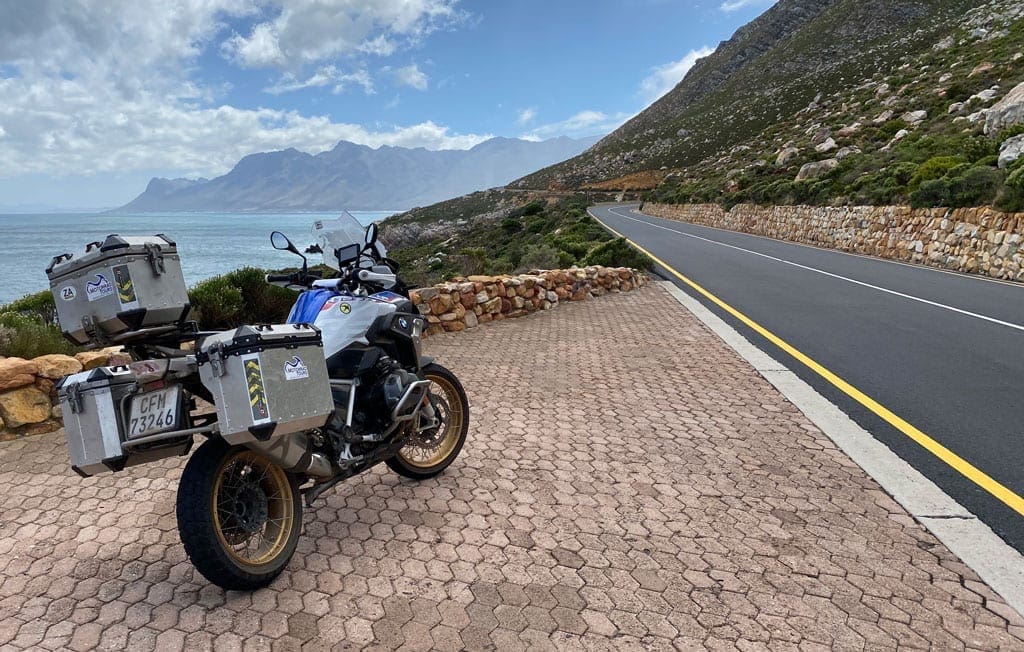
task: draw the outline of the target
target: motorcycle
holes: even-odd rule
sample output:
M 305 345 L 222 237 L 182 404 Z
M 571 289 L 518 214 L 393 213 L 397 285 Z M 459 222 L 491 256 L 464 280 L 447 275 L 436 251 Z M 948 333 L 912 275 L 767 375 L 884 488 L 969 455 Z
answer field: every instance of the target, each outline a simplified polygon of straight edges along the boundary
M 266 282 L 300 291 L 285 325 L 244 327 L 223 333 L 206 333 L 178 325 L 172 333 L 165 327 L 128 331 L 125 346 L 134 360 L 129 369 L 83 372 L 62 381 L 60 389 L 71 459 L 86 459 L 89 446 L 99 445 L 86 424 L 88 388 L 101 385 L 104 393 L 92 401 L 110 401 L 120 418 L 115 454 L 103 453 L 102 466 L 114 470 L 176 454 L 188 454 L 196 433 L 207 437 L 186 463 L 177 492 L 177 525 L 186 553 L 197 570 L 211 582 L 226 589 L 251 590 L 267 585 L 284 570 L 295 552 L 302 525 L 302 497 L 307 507 L 328 489 L 383 462 L 401 476 L 419 481 L 439 475 L 456 459 L 465 444 L 469 426 L 469 401 L 457 376 L 420 351 L 425 320 L 416 311 L 373 223 L 364 230 L 350 215 L 333 222 L 316 222 L 315 242 L 304 253 L 322 253 L 326 264 L 338 273 L 328 280 L 310 270 L 306 256 L 279 230 L 271 234 L 272 247 L 301 256 L 303 265 L 295 273 L 267 275 Z M 242 411 L 253 425 L 238 427 L 229 422 L 240 414 L 217 388 L 240 360 L 249 385 Z M 280 434 L 281 420 L 272 421 L 266 409 L 285 397 L 296 417 L 294 431 Z M 308 408 L 320 393 L 329 393 L 326 411 Z M 279 348 L 262 350 L 263 361 L 254 357 L 262 342 L 279 342 Z M 322 366 L 330 387 L 312 384 Z M 85 476 L 105 468 L 81 465 L 73 467 Z M 76 291 L 54 285 L 54 293 L 75 296 Z M 275 385 L 270 373 L 279 371 L 286 380 Z M 285 385 L 299 387 L 298 393 L 283 394 Z M 89 301 L 101 292 L 93 280 Z M 118 384 L 128 373 L 134 382 Z M 215 407 L 210 413 L 197 398 Z

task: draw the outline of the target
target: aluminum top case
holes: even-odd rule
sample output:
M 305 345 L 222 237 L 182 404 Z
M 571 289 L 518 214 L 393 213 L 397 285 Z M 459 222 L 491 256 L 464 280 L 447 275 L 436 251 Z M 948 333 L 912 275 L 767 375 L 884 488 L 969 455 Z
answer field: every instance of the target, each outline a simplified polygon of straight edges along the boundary
M 190 306 L 175 242 L 163 235 L 149 236 L 119 236 L 109 235 L 103 242 L 91 242 L 83 255 L 63 254 L 54 258 L 46 270 L 62 330 L 66 338 L 79 345 L 130 341 L 136 333 L 140 335 L 154 333 L 153 329 L 172 330 L 186 319 Z
M 135 375 L 126 367 L 101 367 L 64 377 L 56 386 L 61 407 L 69 455 L 73 469 L 83 477 L 109 471 L 119 471 L 126 467 L 187 453 L 192 446 L 193 436 L 176 437 L 139 446 L 134 446 L 126 435 L 125 412 L 131 399 L 125 398 L 138 390 Z
M 334 409 L 320 331 L 310 324 L 244 326 L 206 337 L 196 355 L 201 381 L 214 396 L 221 437 L 230 444 L 244 444 L 324 426 Z

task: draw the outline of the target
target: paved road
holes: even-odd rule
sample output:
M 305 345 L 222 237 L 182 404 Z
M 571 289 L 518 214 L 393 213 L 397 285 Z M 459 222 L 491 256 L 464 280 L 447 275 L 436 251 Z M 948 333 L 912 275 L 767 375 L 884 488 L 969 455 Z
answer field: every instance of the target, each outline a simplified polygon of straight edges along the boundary
M 595 216 L 853 385 L 1017 494 L 1024 497 L 1024 287 L 640 215 L 632 205 L 595 207 Z M 978 516 L 1018 550 L 1024 551 L 1024 518 L 815 373 L 679 281 L 683 289 L 706 304 L 759 347 L 782 362 L 849 414 L 853 419 Z

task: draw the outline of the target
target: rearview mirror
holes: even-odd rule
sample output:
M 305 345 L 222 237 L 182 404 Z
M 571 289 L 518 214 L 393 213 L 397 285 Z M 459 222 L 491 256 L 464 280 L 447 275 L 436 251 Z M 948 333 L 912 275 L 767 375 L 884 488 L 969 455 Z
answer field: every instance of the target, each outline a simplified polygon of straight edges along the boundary
M 378 235 L 378 228 L 376 223 L 371 223 L 366 227 L 365 241 L 366 245 L 371 246 L 376 243 Z
M 286 235 L 279 231 L 273 231 L 271 234 L 271 241 L 272 247 L 278 250 L 291 251 L 295 253 L 299 253 L 295 247 Z

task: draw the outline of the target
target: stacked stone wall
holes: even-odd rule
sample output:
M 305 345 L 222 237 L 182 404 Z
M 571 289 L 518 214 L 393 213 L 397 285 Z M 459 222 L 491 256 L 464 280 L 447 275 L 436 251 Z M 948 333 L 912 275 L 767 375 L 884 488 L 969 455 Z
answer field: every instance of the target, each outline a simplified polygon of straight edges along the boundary
M 716 204 L 668 204 L 646 203 L 643 208 L 643 213 L 664 218 L 889 259 L 917 263 L 960 272 L 975 273 L 1006 280 L 1024 281 L 1024 213 L 1003 213 L 990 208 L 941 208 L 915 209 L 905 206 L 850 206 L 846 207 L 737 205 L 728 211 Z
M 411 292 L 411 297 L 419 312 L 425 316 L 429 324 L 427 334 L 464 331 L 485 323 L 523 316 L 536 311 L 549 310 L 566 301 L 579 301 L 609 293 L 624 292 L 645 285 L 648 280 L 646 275 L 631 269 L 594 266 L 564 270 L 538 271 L 520 275 L 486 276 L 471 276 Z

